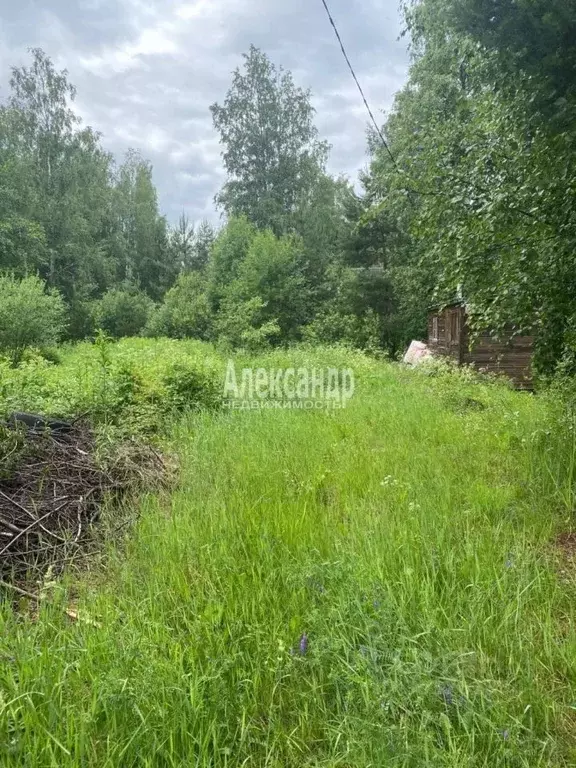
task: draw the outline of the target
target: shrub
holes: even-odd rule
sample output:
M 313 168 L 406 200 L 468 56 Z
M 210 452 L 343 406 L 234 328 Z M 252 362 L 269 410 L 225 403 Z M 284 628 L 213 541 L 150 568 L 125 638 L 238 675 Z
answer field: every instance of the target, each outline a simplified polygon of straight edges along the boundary
M 27 277 L 21 280 L 9 275 L 0 277 L 0 349 L 8 355 L 14 365 L 19 364 L 25 349 L 31 346 L 43 347 L 56 344 L 62 335 L 66 325 L 66 310 L 64 302 L 60 294 L 53 290 L 47 291 L 44 281 L 35 276 Z
M 67 340 L 77 341 L 87 339 L 93 336 L 94 332 L 95 314 L 95 309 L 97 302 L 86 300 L 80 300 L 76 299 L 71 301 L 69 308 L 69 323 L 67 335 Z
M 142 389 L 142 379 L 130 364 L 119 362 L 111 365 L 106 374 L 104 387 L 99 391 L 105 415 L 114 417 L 121 414 L 127 407 L 133 405 Z
M 277 320 L 263 320 L 262 314 L 265 304 L 260 297 L 256 296 L 246 301 L 236 301 L 230 298 L 223 301 L 215 325 L 215 331 L 219 343 L 226 348 L 242 349 L 255 354 L 270 347 L 271 340 L 280 335 L 280 328 Z
M 278 238 L 269 230 L 256 234 L 243 261 L 239 266 L 237 280 L 230 284 L 226 292 L 226 297 L 237 303 L 248 302 L 255 297 L 260 297 L 262 302 L 257 311 L 258 327 L 262 327 L 272 324 L 279 327 L 279 337 L 284 341 L 292 341 L 299 340 L 301 327 L 309 312 L 312 298 L 303 274 L 304 251 L 302 242 L 296 237 L 286 236 Z
M 310 324 L 303 328 L 303 339 L 312 344 L 330 344 L 341 343 L 367 351 L 374 352 L 381 349 L 382 323 L 381 318 L 372 310 L 366 310 L 361 316 L 337 311 L 334 306 L 326 306 Z
M 209 302 L 205 292 L 205 281 L 201 275 L 197 273 L 181 274 L 176 283 L 166 294 L 163 304 L 151 314 L 145 330 L 145 335 L 153 337 L 189 338 L 208 339 L 211 315 Z
M 163 379 L 163 383 L 167 396 L 169 405 L 175 409 L 181 411 L 188 409 L 214 408 L 219 405 L 221 398 L 221 389 L 215 373 L 191 364 L 175 363 L 169 370 Z
M 30 347 L 24 351 L 21 357 L 21 361 L 25 362 L 39 358 L 54 365 L 59 365 L 62 361 L 62 357 L 57 347 Z
M 98 362 L 97 373 L 94 379 L 93 404 L 100 413 L 106 418 L 114 418 L 121 414 L 124 408 L 132 404 L 136 396 L 142 389 L 142 380 L 140 376 L 128 362 L 115 360 L 112 355 L 113 341 L 104 331 L 98 330 L 94 344 Z
M 161 409 L 146 390 L 144 379 L 139 371 L 128 361 L 114 360 L 111 354 L 111 340 L 100 330 L 94 343 L 98 353 L 98 373 L 95 378 L 90 409 L 92 420 L 99 423 L 100 427 L 106 429 L 107 436 L 110 441 L 122 440 L 136 436 L 150 436 L 158 431 L 162 418 Z
M 113 338 L 129 337 L 138 335 L 145 326 L 153 307 L 153 303 L 149 297 L 137 290 L 128 288 L 129 289 L 110 289 L 100 300 L 95 303 L 94 314 L 96 325 Z

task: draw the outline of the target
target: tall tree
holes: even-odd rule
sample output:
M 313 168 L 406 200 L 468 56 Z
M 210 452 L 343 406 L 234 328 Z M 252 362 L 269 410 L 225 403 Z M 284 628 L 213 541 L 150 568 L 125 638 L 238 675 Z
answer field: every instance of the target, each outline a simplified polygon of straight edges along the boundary
M 42 50 L 33 49 L 31 66 L 12 69 L 11 95 L 4 113 L 13 131 L 10 144 L 14 156 L 25 170 L 27 190 L 14 209 L 22 208 L 27 216 L 32 216 L 42 228 L 45 236 L 47 258 L 38 266 L 50 285 L 60 288 L 71 301 L 83 283 L 98 283 L 103 268 L 102 253 L 98 241 L 102 233 L 103 215 L 105 210 L 111 159 L 100 147 L 98 135 L 88 128 L 81 128 L 79 119 L 69 106 L 75 95 L 75 89 L 68 81 L 66 71 L 58 72 Z
M 169 247 L 167 225 L 165 218 L 159 214 L 157 196 L 152 177 L 152 166 L 138 152 L 130 150 L 118 172 L 115 193 L 116 226 L 118 235 L 115 241 L 116 259 L 118 266 L 118 279 L 132 283 L 145 292 L 153 299 L 158 300 L 173 283 L 179 270 L 175 253 Z
M 211 250 L 216 237 L 215 231 L 209 221 L 204 220 L 196 227 L 183 212 L 180 217 L 177 225 L 172 230 L 170 234 L 170 246 L 178 267 L 182 272 L 203 271 L 209 262 Z
M 7 270 L 21 277 L 44 269 L 48 258 L 44 228 L 33 216 L 33 165 L 30 157 L 20 150 L 20 139 L 18 117 L 13 108 L 0 108 L 0 270 Z
M 408 84 L 400 94 L 384 129 L 396 160 L 393 165 L 384 150 L 376 151 L 369 176 L 375 215 L 384 211 L 407 232 L 424 271 L 431 276 L 440 300 L 451 297 L 460 285 L 469 302 L 472 326 L 502 333 L 511 324 L 519 331 L 534 328 L 538 334 L 540 367 L 552 371 L 563 352 L 571 327 L 576 327 L 576 208 L 575 204 L 576 94 L 576 39 L 573 34 L 576 17 L 575 4 L 556 1 L 519 2 L 476 0 L 418 0 L 407 7 L 407 23 L 412 35 L 414 57 Z
M 172 230 L 170 238 L 170 243 L 176 263 L 181 271 L 185 272 L 193 269 L 195 252 L 195 229 L 193 224 L 185 213 L 182 213 L 179 218 L 178 223 Z
M 207 266 L 209 262 L 212 248 L 216 238 L 216 233 L 214 228 L 208 220 L 204 219 L 200 223 L 195 234 L 193 258 L 192 268 L 196 270 L 204 270 Z
M 214 104 L 211 108 L 214 124 L 219 132 L 228 179 L 217 200 L 228 215 L 246 215 L 258 228 L 270 228 L 277 234 L 288 231 L 292 224 L 292 216 L 300 199 L 314 184 L 318 177 L 318 169 L 324 168 L 328 150 L 327 144 L 318 140 L 318 133 L 313 122 L 314 110 L 310 101 L 310 93 L 296 86 L 290 73 L 275 67 L 265 53 L 251 45 L 249 53 L 244 56 L 244 70 L 235 70 L 232 84 L 222 105 Z
M 53 288 L 59 289 L 67 302 L 71 319 L 68 332 L 75 338 L 89 333 L 92 304 L 110 288 L 126 282 L 143 289 L 154 299 L 159 299 L 175 280 L 178 269 L 169 240 L 166 220 L 159 213 L 151 166 L 135 152 L 130 153 L 125 164 L 117 171 L 110 154 L 102 149 L 100 135 L 82 124 L 71 106 L 76 93 L 65 71 L 57 71 L 49 57 L 39 49 L 33 49 L 29 66 L 12 69 L 10 97 L 0 108 L 0 268 L 20 277 L 37 273 Z

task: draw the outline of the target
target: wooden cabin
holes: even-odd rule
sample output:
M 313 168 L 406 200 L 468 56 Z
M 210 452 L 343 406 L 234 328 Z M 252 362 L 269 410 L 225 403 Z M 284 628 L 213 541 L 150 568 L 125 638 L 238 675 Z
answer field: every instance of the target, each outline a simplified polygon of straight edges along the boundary
M 471 335 L 467 320 L 466 305 L 462 302 L 455 303 L 431 310 L 428 321 L 428 345 L 431 353 L 447 356 L 457 361 L 461 365 L 472 365 L 482 371 L 506 375 L 513 381 L 516 389 L 533 390 L 532 363 L 534 344 L 534 337 L 514 335 L 514 330 L 511 326 L 501 339 L 494 338 L 488 333 L 482 334 L 471 343 Z

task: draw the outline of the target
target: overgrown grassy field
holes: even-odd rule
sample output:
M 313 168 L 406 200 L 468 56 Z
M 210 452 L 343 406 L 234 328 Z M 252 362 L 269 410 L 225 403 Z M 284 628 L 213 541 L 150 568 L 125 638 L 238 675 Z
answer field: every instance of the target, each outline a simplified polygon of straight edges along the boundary
M 300 768 L 304 766 L 362 768 L 386 766 L 489 767 L 569 766 L 576 763 L 574 581 L 551 543 L 558 532 L 569 528 L 572 505 L 571 476 L 552 432 L 555 416 L 548 401 L 451 374 L 425 375 L 344 350 L 304 349 L 251 361 L 254 367 L 333 365 L 354 368 L 358 388 L 346 409 L 327 412 L 275 410 L 190 413 L 174 424 L 168 445 L 180 455 L 181 479 L 175 492 L 144 497 L 139 521 L 122 542 L 110 543 L 105 569 L 50 586 L 38 612 L 1 607 L 0 765 L 31 766 L 196 766 Z M 133 341 L 116 346 L 111 355 L 129 355 L 153 369 L 166 350 L 162 343 Z M 67 352 L 63 363 L 46 374 L 72 382 L 72 372 L 92 355 L 86 345 Z M 81 619 L 71 622 L 64 609 L 72 603 Z M 217 368 L 216 354 L 207 346 L 203 351 Z M 202 347 L 180 347 L 201 356 Z

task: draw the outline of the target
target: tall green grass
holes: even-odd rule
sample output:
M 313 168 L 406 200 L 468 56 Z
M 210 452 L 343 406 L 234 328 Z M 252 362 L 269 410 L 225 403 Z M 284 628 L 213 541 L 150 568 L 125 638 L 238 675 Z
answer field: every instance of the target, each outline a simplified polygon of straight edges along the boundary
M 557 577 L 550 541 L 567 519 L 566 492 L 550 458 L 550 416 L 546 401 L 451 375 L 425 376 L 341 350 L 304 351 L 269 356 L 255 365 L 352 365 L 359 380 L 356 395 L 344 411 L 318 412 L 270 410 L 191 415 L 175 427 L 170 441 L 181 457 L 181 484 L 171 497 L 145 497 L 138 524 L 121 545 L 111 546 L 106 572 L 53 587 L 36 618 L 16 613 L 6 604 L 1 612 L 0 764 L 30 766 L 242 766 L 275 768 L 401 766 L 495 767 L 569 766 L 575 764 L 574 587 Z M 71 623 L 63 609 L 73 602 L 81 618 Z

